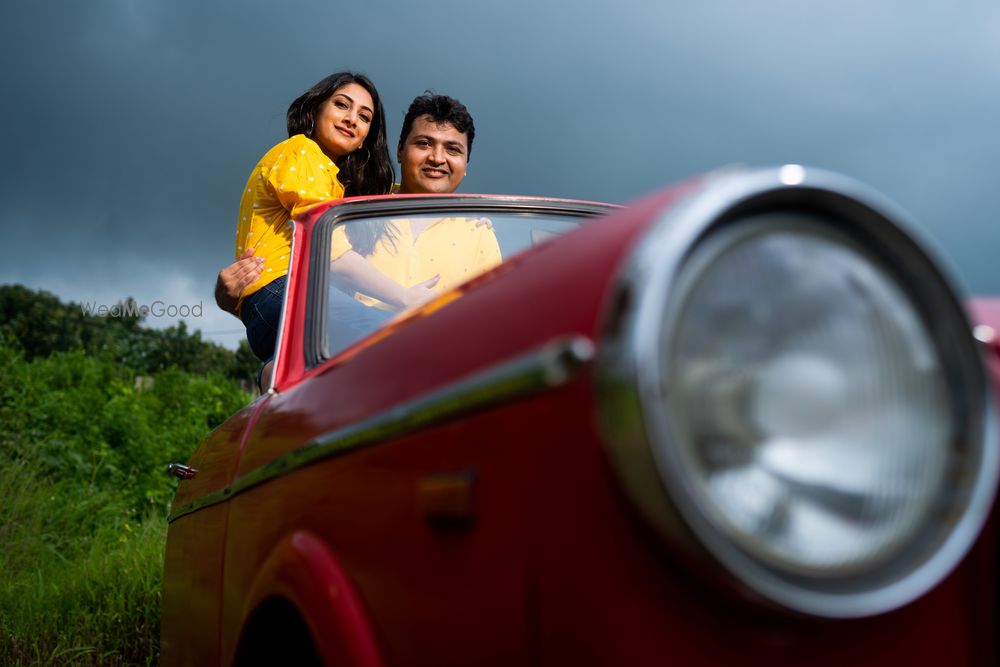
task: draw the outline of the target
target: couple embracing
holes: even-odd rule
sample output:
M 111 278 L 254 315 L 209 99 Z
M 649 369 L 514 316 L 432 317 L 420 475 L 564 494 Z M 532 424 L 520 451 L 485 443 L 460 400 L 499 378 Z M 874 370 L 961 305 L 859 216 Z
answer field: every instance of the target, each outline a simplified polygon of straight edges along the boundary
M 464 178 L 475 133 L 474 123 L 465 106 L 451 97 L 428 94 L 414 99 L 404 118 L 396 153 L 402 171 L 399 185 L 394 187 L 395 171 L 389 155 L 383 107 L 375 85 L 363 75 L 343 71 L 325 78 L 292 102 L 286 115 L 289 138 L 270 149 L 255 166 L 244 188 L 237 223 L 235 262 L 221 272 L 216 285 L 217 305 L 242 319 L 252 351 L 266 364 L 272 360 L 291 247 L 291 218 L 319 203 L 352 196 L 454 192 Z M 391 225 L 377 229 L 339 231 L 332 240 L 331 271 L 345 284 L 376 297 L 389 309 L 399 309 L 424 301 L 438 289 L 452 286 L 454 278 L 437 274 L 412 285 L 401 284 L 386 274 L 387 262 L 380 267 L 372 253 L 382 237 L 398 236 L 400 231 Z M 485 237 L 483 246 L 489 249 L 482 261 L 484 270 L 500 262 L 500 252 L 489 225 L 479 224 L 475 231 Z M 415 238 L 422 230 L 406 229 Z M 376 238 L 362 238 L 363 231 Z

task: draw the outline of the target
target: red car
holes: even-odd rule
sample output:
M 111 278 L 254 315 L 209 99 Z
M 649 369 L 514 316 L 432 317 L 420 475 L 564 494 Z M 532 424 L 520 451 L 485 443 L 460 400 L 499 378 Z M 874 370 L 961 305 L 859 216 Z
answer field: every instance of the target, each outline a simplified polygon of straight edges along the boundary
M 165 565 L 161 655 L 163 665 L 321 664 L 326 665 L 995 664 L 997 405 L 999 301 L 975 302 L 976 326 L 942 273 L 882 199 L 849 179 L 789 165 L 781 169 L 721 172 L 694 179 L 623 209 L 593 203 L 506 196 L 381 197 L 322 206 L 297 222 L 273 388 L 210 434 L 184 467 L 171 515 Z M 350 255 L 406 286 L 434 283 L 432 299 L 401 312 L 339 266 Z

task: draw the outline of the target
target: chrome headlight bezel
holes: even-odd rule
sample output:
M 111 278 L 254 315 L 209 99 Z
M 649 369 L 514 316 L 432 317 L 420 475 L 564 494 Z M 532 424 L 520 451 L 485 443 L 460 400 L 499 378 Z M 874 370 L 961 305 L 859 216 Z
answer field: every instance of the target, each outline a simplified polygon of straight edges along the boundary
M 708 177 L 702 187 L 668 210 L 648 231 L 628 261 L 613 292 L 597 367 L 598 391 L 606 443 L 613 464 L 628 495 L 672 548 L 703 556 L 706 552 L 733 579 L 783 608 L 817 616 L 839 618 L 869 616 L 900 607 L 920 596 L 946 577 L 972 545 L 989 512 L 996 489 L 998 462 L 995 440 L 996 425 L 989 384 L 963 308 L 946 276 L 914 237 L 895 222 L 903 217 L 876 195 L 852 181 L 826 172 L 788 168 L 724 173 Z M 965 431 L 954 446 L 961 450 L 961 463 L 949 487 L 957 500 L 944 504 L 893 559 L 844 576 L 814 575 L 773 566 L 744 548 L 706 515 L 683 464 L 677 462 L 678 447 L 662 402 L 664 341 L 669 341 L 677 324 L 676 317 L 690 287 L 693 262 L 704 249 L 756 215 L 774 212 L 805 213 L 830 226 L 832 234 L 847 239 L 891 276 L 916 309 L 946 369 L 950 409 Z

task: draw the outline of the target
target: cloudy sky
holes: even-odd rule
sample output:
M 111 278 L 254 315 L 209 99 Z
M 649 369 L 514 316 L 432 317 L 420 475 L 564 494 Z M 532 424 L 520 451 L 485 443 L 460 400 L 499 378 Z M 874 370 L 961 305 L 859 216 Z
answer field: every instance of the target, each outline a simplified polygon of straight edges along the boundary
M 391 137 L 396 137 L 408 101 L 428 88 L 460 98 L 474 114 L 478 133 L 464 190 L 557 196 L 622 202 L 696 173 L 727 164 L 772 165 L 794 162 L 840 171 L 880 190 L 909 213 L 970 293 L 1000 293 L 1000 227 L 996 205 L 1000 173 L 1000 2 L 984 0 L 627 0 L 503 0 L 226 1 L 194 0 L 4 0 L 0 12 L 3 159 L 0 168 L 0 281 L 49 290 L 65 300 L 112 303 L 130 294 L 141 303 L 204 303 L 203 316 L 187 323 L 230 347 L 242 337 L 242 324 L 212 306 L 211 290 L 217 270 L 230 261 L 241 187 L 257 158 L 283 137 L 287 104 L 317 80 L 338 69 L 361 70 L 374 79 L 384 98 Z

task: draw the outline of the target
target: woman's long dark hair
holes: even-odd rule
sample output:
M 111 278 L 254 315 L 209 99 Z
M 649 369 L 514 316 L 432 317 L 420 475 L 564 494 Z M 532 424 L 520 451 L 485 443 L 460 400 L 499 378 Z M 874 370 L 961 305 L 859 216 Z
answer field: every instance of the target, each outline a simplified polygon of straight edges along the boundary
M 337 90 L 350 83 L 360 85 L 371 95 L 374 105 L 374 112 L 368 134 L 359 148 L 337 160 L 339 173 L 337 178 L 345 188 L 345 196 L 372 195 L 388 194 L 395 179 L 395 170 L 388 151 L 384 110 L 377 90 L 372 82 L 364 75 L 350 72 L 338 72 L 323 79 L 292 102 L 287 111 L 287 129 L 289 137 L 300 134 L 313 138 L 316 116 L 320 108 Z

